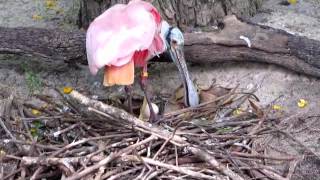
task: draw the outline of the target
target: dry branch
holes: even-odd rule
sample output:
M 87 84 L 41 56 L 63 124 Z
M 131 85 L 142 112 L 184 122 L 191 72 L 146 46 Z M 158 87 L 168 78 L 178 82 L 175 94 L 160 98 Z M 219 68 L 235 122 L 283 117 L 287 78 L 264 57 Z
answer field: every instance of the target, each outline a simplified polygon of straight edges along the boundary
M 185 33 L 185 48 L 186 58 L 189 62 L 200 63 L 210 63 L 234 61 L 241 62 L 247 62 L 249 61 L 274 64 L 290 69 L 294 71 L 318 77 L 320 77 L 320 42 L 318 41 L 290 34 L 283 31 L 242 21 L 233 16 L 228 16 L 223 20 L 224 25 L 223 29 L 211 32 L 193 33 Z M 55 29 L 54 30 L 30 28 L 10 28 L 0 27 L 0 54 L 23 54 L 39 56 L 44 58 L 52 63 L 56 63 L 60 60 L 72 63 L 86 63 L 85 46 L 85 32 L 77 31 L 67 32 Z M 156 61 L 168 61 L 167 56 L 163 55 L 159 59 L 155 58 Z M 250 42 L 250 46 L 245 40 L 247 38 Z
M 107 164 L 123 155 L 130 153 L 134 150 L 139 146 L 143 145 L 157 138 L 154 136 L 150 136 L 150 137 L 140 142 L 126 148 L 121 150 L 121 151 L 116 153 L 112 153 L 108 156 L 100 161 L 96 164 L 85 169 L 66 179 L 69 180 L 74 180 L 79 179 L 88 174 L 98 169 L 103 166 L 107 165 Z
M 163 167 L 170 170 L 176 171 L 194 178 L 208 179 L 211 180 L 222 180 L 222 178 L 213 176 L 205 175 L 201 173 L 194 171 L 193 171 L 186 167 L 180 167 L 168 164 L 158 161 L 148 158 L 133 156 L 123 156 L 122 159 L 124 161 L 132 161 L 141 162 L 141 161 L 148 164 L 156 166 Z M 238 180 L 243 180 L 240 176 L 240 179 L 237 179 Z M 236 179 L 232 178 L 230 179 L 236 180 Z
M 242 177 L 235 173 L 231 170 L 229 168 L 225 167 L 220 163 L 212 156 L 208 153 L 202 150 L 192 147 L 188 147 L 188 148 L 193 154 L 197 156 L 201 159 L 207 162 L 220 172 L 221 172 L 229 177 L 234 180 L 245 180 Z

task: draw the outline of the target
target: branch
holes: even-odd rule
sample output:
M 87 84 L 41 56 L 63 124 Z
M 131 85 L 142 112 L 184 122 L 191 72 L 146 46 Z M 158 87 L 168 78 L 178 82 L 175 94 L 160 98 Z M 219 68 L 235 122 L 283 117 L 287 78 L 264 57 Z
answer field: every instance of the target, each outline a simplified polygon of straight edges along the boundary
M 97 163 L 81 171 L 76 173 L 72 176 L 67 178 L 67 180 L 74 180 L 79 179 L 85 176 L 94 171 L 95 171 L 101 167 L 106 165 L 112 161 L 116 159 L 125 154 L 130 153 L 138 147 L 151 141 L 157 139 L 153 136 L 150 136 L 150 137 L 140 142 L 123 149 L 120 151 L 116 153 L 112 153 L 108 156 Z
M 197 148 L 192 147 L 188 147 L 188 151 L 189 150 L 195 155 L 204 161 L 206 161 L 208 163 L 220 172 L 221 172 L 229 177 L 233 180 L 245 180 L 242 177 L 235 173 L 230 169 L 224 166 L 220 163 L 212 156 L 208 153 L 204 151 Z
M 185 33 L 185 54 L 187 61 L 197 63 L 211 63 L 235 61 L 240 62 L 256 62 L 274 64 L 302 73 L 317 77 L 320 77 L 320 42 L 315 40 L 293 35 L 273 28 L 242 21 L 233 16 L 228 16 L 223 20 L 224 27 L 223 29 L 211 32 L 193 33 Z M 10 28 L 0 27 L 0 54 L 12 54 L 38 56 L 42 57 L 51 63 L 57 63 L 63 61 L 70 63 L 79 63 L 86 64 L 85 43 L 85 32 L 81 31 L 73 31 L 67 32 L 56 29 L 22 28 Z M 169 58 L 164 54 L 159 57 L 155 57 L 152 61 L 162 61 L 169 62 Z
M 141 162 L 141 161 L 148 164 L 161 167 L 178 172 L 182 174 L 188 175 L 188 176 L 196 178 L 214 180 L 220 180 L 223 178 L 212 176 L 206 175 L 202 173 L 194 171 L 191 170 L 186 167 L 180 167 L 168 164 L 148 158 L 135 156 L 123 156 L 122 159 L 124 161 L 128 161 Z M 241 180 L 243 178 L 241 178 L 237 180 Z

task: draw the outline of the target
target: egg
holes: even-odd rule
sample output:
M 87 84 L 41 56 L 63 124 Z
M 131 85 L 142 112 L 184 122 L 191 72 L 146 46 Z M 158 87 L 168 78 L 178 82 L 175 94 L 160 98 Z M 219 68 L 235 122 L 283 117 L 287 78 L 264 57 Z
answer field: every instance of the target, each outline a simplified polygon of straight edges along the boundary
M 150 116 L 150 110 L 148 105 L 147 103 L 145 109 L 144 107 L 143 116 L 145 118 L 149 118 Z M 156 104 L 152 103 L 151 104 L 151 105 L 155 114 L 158 114 L 159 112 L 159 108 Z

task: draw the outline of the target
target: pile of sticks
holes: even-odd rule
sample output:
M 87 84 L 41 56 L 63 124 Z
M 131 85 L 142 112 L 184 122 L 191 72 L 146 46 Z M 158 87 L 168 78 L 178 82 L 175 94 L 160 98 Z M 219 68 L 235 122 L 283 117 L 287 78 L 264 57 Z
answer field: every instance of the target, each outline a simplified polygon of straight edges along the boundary
M 153 124 L 143 121 L 123 110 L 88 97 L 75 90 L 66 95 L 62 94 L 63 102 L 57 102 L 52 98 L 44 96 L 38 96 L 42 101 L 46 101 L 49 105 L 41 108 L 22 103 L 10 96 L 0 112 L 1 135 L 0 146 L 0 179 L 65 179 L 69 180 L 82 179 L 204 179 L 221 180 L 226 179 L 239 180 L 261 178 L 281 180 L 290 179 L 293 173 L 292 167 L 285 175 L 266 163 L 268 160 L 290 163 L 298 160 L 294 157 L 283 156 L 279 157 L 265 155 L 263 148 L 255 146 L 255 141 L 261 139 L 264 135 L 282 131 L 277 125 L 279 119 L 270 117 L 271 111 L 270 106 L 260 108 L 254 101 L 253 91 L 245 92 L 239 92 L 235 88 L 227 94 L 193 108 L 189 108 L 165 114 L 159 122 Z M 244 104 L 248 104 L 247 108 L 240 113 L 232 113 Z M 29 109 L 40 111 L 40 115 L 31 114 Z

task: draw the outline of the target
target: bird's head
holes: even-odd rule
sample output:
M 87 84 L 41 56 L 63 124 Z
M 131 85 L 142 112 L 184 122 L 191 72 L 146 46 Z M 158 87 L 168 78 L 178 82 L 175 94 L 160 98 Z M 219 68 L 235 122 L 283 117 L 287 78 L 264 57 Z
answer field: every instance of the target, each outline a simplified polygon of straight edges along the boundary
M 161 30 L 161 34 L 163 39 L 164 39 L 166 46 L 166 53 L 168 53 L 171 59 L 176 65 L 179 70 L 181 78 L 182 79 L 185 91 L 185 105 L 193 107 L 199 104 L 199 96 L 195 87 L 190 77 L 187 67 L 184 54 L 184 37 L 182 32 L 179 28 L 175 27 L 170 27 L 170 25 L 165 21 L 162 22 Z

